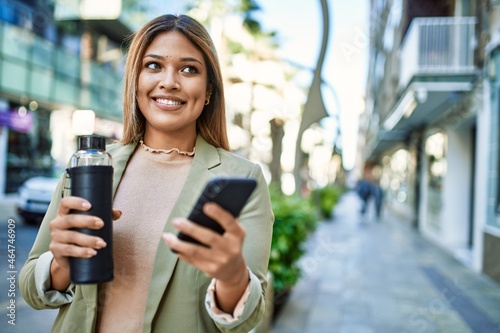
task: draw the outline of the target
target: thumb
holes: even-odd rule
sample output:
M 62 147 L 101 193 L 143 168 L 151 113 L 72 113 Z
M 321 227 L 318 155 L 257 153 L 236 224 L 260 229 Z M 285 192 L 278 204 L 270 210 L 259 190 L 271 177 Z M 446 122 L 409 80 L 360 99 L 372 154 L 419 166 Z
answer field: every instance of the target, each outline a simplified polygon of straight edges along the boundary
M 112 218 L 113 220 L 117 220 L 122 216 L 122 212 L 121 210 L 113 209 L 112 212 Z

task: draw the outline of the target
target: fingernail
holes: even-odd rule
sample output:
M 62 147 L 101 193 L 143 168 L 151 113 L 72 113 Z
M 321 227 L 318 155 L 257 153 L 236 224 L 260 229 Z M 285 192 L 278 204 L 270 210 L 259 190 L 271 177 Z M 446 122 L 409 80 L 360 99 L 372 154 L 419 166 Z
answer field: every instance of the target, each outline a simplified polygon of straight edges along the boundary
M 107 243 L 101 240 L 98 240 L 96 243 L 96 247 L 100 249 L 101 248 L 107 247 L 105 246 L 108 244 L 105 244 Z
M 95 226 L 97 227 L 101 227 L 104 226 L 104 222 L 101 220 L 96 220 L 95 222 Z
M 90 256 L 95 256 L 97 253 L 97 251 L 93 249 L 89 249 L 88 251 L 87 249 L 87 255 Z
M 172 225 L 178 226 L 182 226 L 184 223 L 185 222 L 181 219 L 174 219 L 172 223 L 174 224 Z
M 168 242 L 171 242 L 175 236 L 169 233 L 165 233 L 163 234 L 162 235 L 163 239 Z
M 82 207 L 86 208 L 90 208 L 91 206 L 91 204 L 89 202 L 85 201 L 83 202 L 82 203 Z
M 210 203 L 206 203 L 208 204 L 205 204 L 204 208 L 207 213 L 209 213 L 213 212 L 214 208 L 214 205 Z

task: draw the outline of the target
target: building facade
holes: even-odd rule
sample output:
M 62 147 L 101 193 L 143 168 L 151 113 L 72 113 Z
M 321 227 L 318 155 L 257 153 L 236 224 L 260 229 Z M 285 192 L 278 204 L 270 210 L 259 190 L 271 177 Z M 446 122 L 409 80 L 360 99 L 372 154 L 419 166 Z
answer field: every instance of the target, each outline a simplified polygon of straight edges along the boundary
M 123 55 L 123 40 L 131 31 L 124 16 L 121 0 L 101 2 L 91 0 L 71 1 L 0 0 L 0 196 L 15 192 L 25 179 L 38 175 L 50 175 L 60 164 L 64 165 L 76 147 L 76 135 L 95 133 L 112 138 L 120 134 Z
M 467 0 L 414 1 L 400 0 L 371 0 L 370 58 L 366 97 L 366 109 L 360 129 L 362 157 L 359 162 L 360 169 L 365 164 L 374 166 L 381 184 L 385 188 L 387 206 L 412 219 L 416 228 L 426 237 L 445 249 L 467 265 L 500 281 L 500 264 L 494 258 L 500 249 L 500 217 L 498 209 L 499 166 L 498 157 L 499 136 L 498 125 L 499 106 L 497 76 L 498 44 L 495 40 L 498 5 L 495 1 Z

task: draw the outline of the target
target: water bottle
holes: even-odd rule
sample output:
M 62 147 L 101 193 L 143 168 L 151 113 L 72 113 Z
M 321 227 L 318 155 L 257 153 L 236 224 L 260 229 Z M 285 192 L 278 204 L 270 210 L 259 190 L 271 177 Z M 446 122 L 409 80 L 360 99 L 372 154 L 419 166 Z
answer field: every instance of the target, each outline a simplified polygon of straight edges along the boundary
M 112 229 L 112 192 L 113 174 L 112 159 L 105 149 L 105 138 L 98 135 L 78 136 L 78 149 L 71 158 L 69 171 L 71 195 L 87 199 L 91 204 L 91 208 L 87 211 L 72 210 L 71 214 L 80 214 L 96 216 L 103 220 L 104 226 L 98 230 L 82 228 L 74 230 L 87 234 L 100 237 L 106 242 L 107 246 L 97 250 L 97 254 L 90 258 L 83 258 L 69 257 L 71 283 L 80 284 L 94 284 L 107 282 L 113 280 L 113 276 Z

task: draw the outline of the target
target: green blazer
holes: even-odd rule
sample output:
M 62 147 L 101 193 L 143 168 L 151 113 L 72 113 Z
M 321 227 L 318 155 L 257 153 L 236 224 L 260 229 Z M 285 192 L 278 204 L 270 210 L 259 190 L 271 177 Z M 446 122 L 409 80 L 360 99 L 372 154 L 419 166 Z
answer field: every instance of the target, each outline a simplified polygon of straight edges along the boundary
M 218 326 L 206 311 L 204 303 L 207 288 L 211 280 L 197 269 L 178 259 L 161 240 L 161 235 L 158 235 L 158 246 L 151 279 L 144 320 L 143 332 L 177 332 L 181 333 L 234 332 L 248 332 L 260 321 L 265 310 L 265 302 L 266 278 L 272 234 L 272 226 L 274 219 L 267 185 L 260 166 L 232 153 L 214 147 L 198 136 L 196 144 L 196 152 L 186 182 L 170 216 L 165 220 L 164 232 L 176 232 L 171 223 L 173 217 L 186 217 L 189 213 L 207 181 L 214 177 L 231 176 L 257 178 L 258 185 L 241 214 L 239 219 L 247 232 L 243 250 L 248 267 L 260 282 L 262 292 L 255 308 L 246 321 L 233 328 L 229 329 Z M 94 332 L 97 317 L 98 285 L 72 285 L 73 299 L 70 303 L 59 305 L 45 304 L 38 293 L 35 283 L 35 268 L 38 258 L 49 250 L 50 236 L 49 223 L 56 216 L 64 183 L 62 178 L 55 192 L 28 259 L 21 271 L 19 281 L 20 291 L 26 302 L 36 309 L 60 308 L 53 327 L 53 332 Z M 115 194 L 128 161 L 137 145 L 112 144 L 107 149 L 113 158 L 114 176 L 113 190 Z

